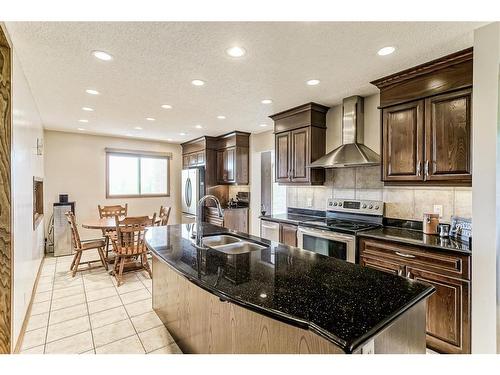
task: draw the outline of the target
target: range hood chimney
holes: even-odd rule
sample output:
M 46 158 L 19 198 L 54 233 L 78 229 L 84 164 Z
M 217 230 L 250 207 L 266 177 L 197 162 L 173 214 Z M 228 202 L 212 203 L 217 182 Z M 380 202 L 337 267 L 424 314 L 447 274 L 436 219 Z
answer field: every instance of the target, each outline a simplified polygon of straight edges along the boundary
M 318 159 L 310 164 L 310 167 L 334 168 L 379 165 L 381 162 L 380 156 L 372 150 L 363 144 L 364 140 L 364 101 L 363 97 L 357 96 L 352 96 L 347 98 L 343 99 L 342 106 L 343 113 L 342 122 L 342 145 Z

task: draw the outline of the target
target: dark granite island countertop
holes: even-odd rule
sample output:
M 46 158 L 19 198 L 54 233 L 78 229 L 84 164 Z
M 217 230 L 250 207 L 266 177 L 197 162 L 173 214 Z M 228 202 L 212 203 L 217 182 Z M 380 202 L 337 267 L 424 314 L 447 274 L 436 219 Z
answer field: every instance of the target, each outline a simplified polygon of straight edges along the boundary
M 192 246 L 192 235 L 193 224 L 182 224 L 151 228 L 146 232 L 146 244 L 153 254 L 165 262 L 179 274 L 198 286 L 222 299 L 283 322 L 312 331 L 332 342 L 346 353 L 354 352 L 411 308 L 432 294 L 434 290 L 432 286 L 296 248 L 204 223 L 202 229 L 204 235 L 229 233 L 265 244 L 266 248 L 242 254 L 229 256 L 216 250 L 198 250 Z M 153 283 L 155 277 L 153 268 Z

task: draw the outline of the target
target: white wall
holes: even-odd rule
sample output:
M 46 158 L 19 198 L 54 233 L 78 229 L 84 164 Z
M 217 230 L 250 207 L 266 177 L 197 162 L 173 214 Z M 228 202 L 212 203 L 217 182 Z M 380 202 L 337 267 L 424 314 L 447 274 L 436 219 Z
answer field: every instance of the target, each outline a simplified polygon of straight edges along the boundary
M 170 223 L 180 223 L 181 199 L 180 195 L 181 183 L 181 146 L 176 144 L 101 136 L 51 131 L 45 131 L 45 204 L 48 218 L 52 213 L 52 204 L 58 201 L 58 194 L 63 193 L 69 194 L 69 200 L 76 202 L 77 223 L 98 218 L 98 212 L 97 205 L 107 205 L 128 203 L 129 215 L 150 215 L 154 212 L 158 212 L 161 205 L 167 205 L 172 207 Z M 105 151 L 106 147 L 163 152 L 172 152 L 173 156 L 170 165 L 170 197 L 133 198 L 117 199 L 106 199 L 105 182 Z M 101 235 L 98 231 L 81 229 L 81 238 L 94 238 Z
M 44 222 L 40 222 L 36 230 L 33 230 L 33 197 L 32 193 L 33 177 L 44 178 L 43 161 L 43 156 L 36 155 L 37 138 L 43 139 L 43 131 L 40 115 L 14 48 L 13 53 L 13 72 L 12 81 L 13 113 L 12 193 L 13 225 L 13 258 L 14 262 L 13 271 L 13 343 L 16 344 L 29 303 L 38 269 L 44 254 Z
M 495 328 L 497 324 L 497 295 L 498 281 L 496 277 L 496 269 L 498 260 L 499 232 L 500 201 L 497 190 L 500 189 L 500 164 L 496 159 L 499 149 L 498 145 L 500 132 L 498 111 L 500 46 L 500 23 L 493 23 L 474 31 L 473 114 L 473 189 L 472 193 L 473 211 L 473 234 L 474 240 L 472 260 L 472 353 L 493 353 L 497 352 L 496 343 L 497 338 L 500 334 Z M 500 312 L 498 318 L 500 323 Z

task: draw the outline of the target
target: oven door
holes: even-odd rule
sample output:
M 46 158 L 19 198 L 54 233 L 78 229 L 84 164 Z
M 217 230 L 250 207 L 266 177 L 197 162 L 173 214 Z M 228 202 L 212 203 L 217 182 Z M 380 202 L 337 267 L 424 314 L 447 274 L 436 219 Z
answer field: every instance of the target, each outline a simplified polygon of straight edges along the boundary
M 348 262 L 355 263 L 356 251 L 355 237 L 350 235 L 342 234 L 330 231 L 323 230 L 299 226 L 297 234 L 298 243 L 298 247 L 307 250 L 324 255 L 334 257 Z

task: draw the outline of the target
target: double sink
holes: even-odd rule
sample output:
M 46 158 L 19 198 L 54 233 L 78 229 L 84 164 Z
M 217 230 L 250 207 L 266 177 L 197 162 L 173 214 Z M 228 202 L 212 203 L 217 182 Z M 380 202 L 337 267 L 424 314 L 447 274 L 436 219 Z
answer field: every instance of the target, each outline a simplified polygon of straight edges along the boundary
M 224 235 L 217 235 L 205 236 L 202 241 L 204 246 L 221 252 L 230 255 L 234 255 L 252 252 L 253 251 L 265 249 L 267 247 L 257 243 L 237 237 L 230 235 L 222 234 Z

